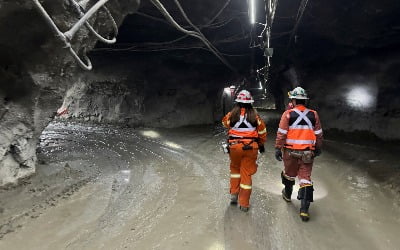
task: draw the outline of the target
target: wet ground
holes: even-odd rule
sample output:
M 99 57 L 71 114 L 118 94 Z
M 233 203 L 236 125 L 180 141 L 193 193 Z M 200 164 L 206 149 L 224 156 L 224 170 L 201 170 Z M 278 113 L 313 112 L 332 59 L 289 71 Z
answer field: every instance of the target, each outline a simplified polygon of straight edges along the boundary
M 253 180 L 253 193 L 251 199 L 251 208 L 248 213 L 241 212 L 238 207 L 229 205 L 228 185 L 229 181 L 228 156 L 222 152 L 220 144 L 224 139 L 224 130 L 218 126 L 191 127 L 178 129 L 136 129 L 54 122 L 42 134 L 39 151 L 40 162 L 35 176 L 22 182 L 21 186 L 0 190 L 0 249 L 174 249 L 400 249 L 399 156 L 380 147 L 370 147 L 327 140 L 323 154 L 316 159 L 313 174 L 315 189 L 315 201 L 310 207 L 311 218 L 309 222 L 302 222 L 298 216 L 299 202 L 286 203 L 281 197 L 280 173 L 283 165 L 273 158 L 273 132 L 269 137 L 265 153 L 258 158 L 259 169 Z

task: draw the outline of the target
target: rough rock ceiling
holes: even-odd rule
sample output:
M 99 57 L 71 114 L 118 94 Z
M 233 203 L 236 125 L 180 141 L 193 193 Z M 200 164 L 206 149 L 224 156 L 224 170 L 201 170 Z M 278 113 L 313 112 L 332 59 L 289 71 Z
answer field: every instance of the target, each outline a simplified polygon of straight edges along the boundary
M 400 42 L 400 20 L 398 16 L 400 9 L 400 2 L 391 0 L 359 0 L 349 1 L 343 0 L 331 1 L 327 0 L 313 1 L 308 1 L 304 14 L 296 33 L 292 33 L 295 26 L 301 0 L 279 0 L 278 6 L 272 30 L 272 45 L 275 49 L 275 54 L 273 59 L 274 67 L 278 68 L 283 64 L 290 62 L 313 64 L 339 57 L 353 55 L 372 49 L 389 49 Z M 138 53 L 147 53 L 168 60 L 176 59 L 191 64 L 215 67 L 219 70 L 229 72 L 211 52 L 206 51 L 204 46 L 198 39 L 186 37 L 174 42 L 171 41 L 185 36 L 167 22 L 149 0 L 142 1 L 139 13 L 128 17 L 121 28 L 118 43 L 111 47 L 98 47 L 97 52 L 102 53 L 110 49 L 115 53 L 129 55 L 134 55 Z M 211 0 L 181 0 L 180 3 L 193 23 L 200 28 L 205 35 L 224 55 L 231 64 L 242 74 L 249 74 L 252 62 L 252 55 L 254 51 L 254 62 L 261 67 L 263 63 L 262 50 L 254 49 L 249 49 L 251 28 L 247 12 L 247 1 L 239 0 L 231 0 L 225 9 L 215 20 L 212 24 L 207 25 L 211 20 L 227 2 Z M 161 1 L 178 23 L 189 29 L 189 25 L 182 16 L 173 0 Z M 258 21 L 263 22 L 264 1 L 258 0 Z
M 323 0 L 321 1 L 309 1 L 303 18 L 297 32 L 288 56 L 303 63 L 305 62 L 313 64 L 331 60 L 338 57 L 343 57 L 363 53 L 368 53 L 368 50 L 385 49 L 389 49 L 400 42 L 400 22 L 398 15 L 400 8 L 400 2 L 388 0 L 381 1 L 377 0 L 366 0 L 346 1 L 342 0 L 334 1 Z M 286 19 L 291 16 L 287 10 L 292 1 L 282 0 L 277 11 L 277 17 L 273 32 L 277 34 L 290 30 L 294 23 L 293 18 Z M 282 37 L 274 40 L 273 44 L 277 49 L 280 54 L 287 50 L 288 37 Z
M 214 55 L 207 51 L 204 44 L 198 39 L 188 36 L 177 30 L 169 24 L 155 7 L 147 0 L 142 2 L 139 12 L 128 17 L 122 26 L 121 26 L 117 44 L 111 47 L 113 53 L 135 56 L 139 53 L 146 53 L 150 56 L 155 55 L 166 60 L 176 60 L 182 62 L 201 66 L 206 65 L 230 72 Z M 203 1 L 179 1 L 193 23 L 198 26 L 211 43 L 216 47 L 235 68 L 240 69 L 250 64 L 249 35 L 250 29 L 247 12 L 247 2 L 239 0 L 231 0 L 223 12 L 214 19 L 214 18 L 228 1 L 222 1 L 205 0 Z M 190 26 L 184 19 L 173 0 L 162 1 L 166 8 L 179 24 L 188 29 L 193 30 Z M 104 51 L 104 47 L 98 48 L 95 53 Z M 210 25 L 213 18 L 214 20 Z M 178 41 L 172 42 L 177 39 Z

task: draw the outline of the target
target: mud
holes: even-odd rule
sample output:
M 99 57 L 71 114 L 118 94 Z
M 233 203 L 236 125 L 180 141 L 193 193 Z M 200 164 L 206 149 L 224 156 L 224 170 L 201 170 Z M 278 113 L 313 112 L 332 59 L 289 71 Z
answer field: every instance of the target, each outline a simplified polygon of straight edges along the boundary
M 35 176 L 26 180 L 19 186 L 0 190 L 0 249 L 297 249 L 305 247 L 309 249 L 397 249 L 400 243 L 397 233 L 400 220 L 398 176 L 399 172 L 398 156 L 382 147 L 372 147 L 327 140 L 325 149 L 320 157 L 316 159 L 313 175 L 315 187 L 315 201 L 310 207 L 311 220 L 305 224 L 298 216 L 299 203 L 293 195 L 291 204 L 283 201 L 280 195 L 281 190 L 280 175 L 282 164 L 273 158 L 273 133 L 271 128 L 266 153 L 260 156 L 258 171 L 254 177 L 250 211 L 244 214 L 235 206 L 229 205 L 228 184 L 229 180 L 228 157 L 219 145 L 224 141 L 224 130 L 218 126 L 191 127 L 176 129 L 136 129 L 111 126 L 96 126 L 73 123 L 53 122 L 42 134 L 38 153 L 39 165 Z

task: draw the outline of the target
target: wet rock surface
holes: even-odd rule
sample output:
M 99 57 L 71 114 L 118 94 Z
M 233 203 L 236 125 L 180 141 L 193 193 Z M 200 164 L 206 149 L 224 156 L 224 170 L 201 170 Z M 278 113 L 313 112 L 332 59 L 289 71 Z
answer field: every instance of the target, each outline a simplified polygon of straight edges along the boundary
M 264 154 L 258 157 L 259 170 L 254 177 L 250 212 L 242 213 L 237 206 L 229 206 L 229 157 L 223 154 L 220 144 L 225 138 L 225 130 L 218 126 L 203 126 L 174 129 L 137 129 L 112 126 L 92 126 L 87 124 L 54 122 L 46 129 L 41 137 L 38 157 L 40 163 L 37 174 L 24 182 L 21 186 L 0 190 L 0 249 L 23 249 L 27 244 L 33 249 L 295 249 L 301 241 L 310 249 L 395 249 L 399 243 L 396 230 L 399 222 L 400 190 L 395 178 L 398 174 L 398 157 L 382 148 L 345 143 L 329 139 L 321 156 L 316 159 L 313 172 L 313 179 L 315 187 L 315 201 L 310 207 L 311 219 L 308 223 L 302 222 L 298 215 L 299 203 L 293 194 L 292 203 L 285 203 L 280 194 L 282 187 L 280 177 L 282 163 L 273 159 L 273 128 L 269 127 L 270 137 Z M 271 123 L 275 114 L 263 114 L 264 118 Z
M 0 186 L 8 184 L 15 184 L 18 180 L 35 172 L 36 153 L 35 155 L 37 141 L 42 131 L 53 118 L 57 109 L 62 103 L 65 92 L 73 81 L 75 74 L 81 70 L 64 45 L 55 35 L 34 6 L 33 1 L 14 1 L 0 0 L 0 30 L 3 35 L 0 39 L 0 144 Z M 56 1 L 40 1 L 62 33 L 66 31 L 78 20 L 78 14 L 72 6 L 70 1 L 58 0 Z M 117 23 L 121 23 L 126 15 L 135 11 L 139 4 L 139 0 L 110 2 L 108 6 Z M 93 48 L 97 40 L 87 29 L 83 28 L 76 35 L 71 43 L 73 48 L 82 56 L 83 51 L 88 51 Z M 101 10 L 98 15 L 94 16 L 90 21 L 97 31 L 103 34 L 108 34 L 110 30 L 108 16 Z M 91 7 L 93 2 L 81 1 L 84 6 Z

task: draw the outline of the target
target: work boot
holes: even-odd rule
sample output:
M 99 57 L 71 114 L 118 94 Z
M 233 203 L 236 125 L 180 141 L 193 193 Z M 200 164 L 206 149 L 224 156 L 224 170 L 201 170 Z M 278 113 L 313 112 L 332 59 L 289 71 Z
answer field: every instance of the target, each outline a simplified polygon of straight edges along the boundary
M 290 192 L 288 193 L 285 187 L 283 190 L 282 188 L 282 197 L 285 201 L 289 202 L 293 201 L 291 200 L 292 192 Z
M 249 208 L 250 207 L 246 207 L 240 206 L 240 210 L 243 212 L 248 212 Z
M 313 192 L 314 190 L 313 185 L 304 185 L 306 186 L 301 186 L 299 190 L 297 199 L 301 200 L 300 216 L 303 222 L 304 221 L 308 221 L 310 217 L 309 214 L 308 210 L 310 205 L 310 202 L 313 202 Z
M 310 201 L 305 201 L 307 200 L 303 199 L 301 201 L 300 216 L 303 222 L 304 221 L 308 221 L 310 217 L 309 214 L 308 209 L 309 211 Z
M 282 196 L 285 201 L 290 202 L 291 202 L 291 197 L 293 190 L 293 186 L 295 183 L 295 181 L 285 175 L 283 171 L 281 173 L 282 185 L 283 183 L 285 187 L 282 191 Z
M 238 202 L 238 194 L 231 194 L 231 199 L 230 204 L 233 205 L 237 204 Z

